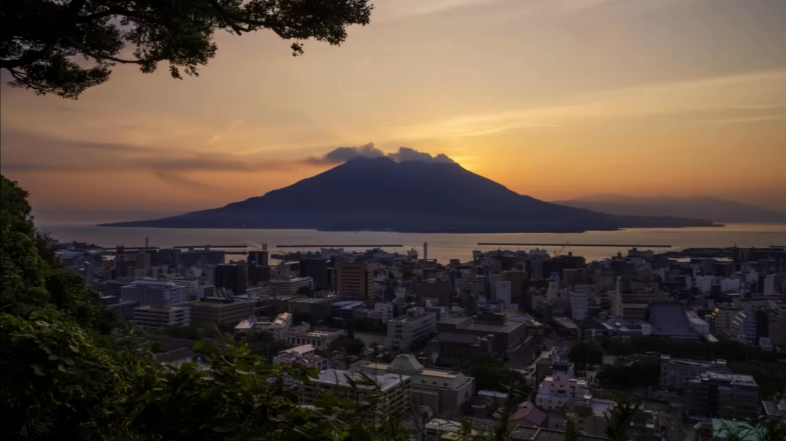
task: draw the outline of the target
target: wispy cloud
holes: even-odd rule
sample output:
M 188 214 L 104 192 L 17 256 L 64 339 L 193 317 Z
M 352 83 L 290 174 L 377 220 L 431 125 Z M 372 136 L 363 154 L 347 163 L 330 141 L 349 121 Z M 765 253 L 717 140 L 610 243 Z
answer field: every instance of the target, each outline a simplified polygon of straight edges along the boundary
M 434 156 L 426 152 L 422 152 L 408 147 L 401 147 L 395 152 L 387 154 L 380 149 L 375 147 L 374 143 L 370 143 L 356 147 L 339 147 L 332 150 L 326 154 L 320 157 L 309 157 L 303 161 L 308 164 L 319 165 L 332 164 L 330 165 L 340 164 L 356 158 L 374 158 L 387 157 L 397 162 L 414 161 L 452 163 L 454 162 L 451 158 L 441 153 Z
M 782 97 L 786 95 L 786 69 L 746 74 L 707 78 L 696 80 L 652 84 L 630 88 L 605 90 L 573 97 L 555 105 L 536 106 L 493 113 L 461 116 L 395 129 L 408 139 L 420 139 L 444 137 L 467 137 L 493 134 L 513 130 L 539 130 L 567 126 L 601 120 L 656 116 L 694 118 L 698 115 L 711 115 L 718 112 L 731 113 L 732 117 L 719 119 L 718 124 L 727 119 L 731 123 L 751 116 L 745 113 L 754 110 L 765 112 L 779 111 L 776 115 L 757 115 L 758 120 L 780 118 L 782 111 Z
M 217 142 L 229 134 L 245 122 L 242 120 L 233 121 L 229 126 L 226 131 L 214 135 L 208 139 L 207 144 L 211 145 Z

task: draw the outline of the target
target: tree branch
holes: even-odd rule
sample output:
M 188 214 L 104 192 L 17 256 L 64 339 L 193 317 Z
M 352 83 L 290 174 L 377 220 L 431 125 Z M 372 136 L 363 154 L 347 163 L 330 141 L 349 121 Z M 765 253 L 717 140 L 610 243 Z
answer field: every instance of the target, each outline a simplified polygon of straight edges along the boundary
M 64 40 L 68 41 L 68 45 L 78 50 L 84 54 L 98 61 L 106 60 L 123 64 L 142 64 L 142 60 L 130 60 L 120 59 L 109 55 L 97 53 L 90 50 L 69 37 Z

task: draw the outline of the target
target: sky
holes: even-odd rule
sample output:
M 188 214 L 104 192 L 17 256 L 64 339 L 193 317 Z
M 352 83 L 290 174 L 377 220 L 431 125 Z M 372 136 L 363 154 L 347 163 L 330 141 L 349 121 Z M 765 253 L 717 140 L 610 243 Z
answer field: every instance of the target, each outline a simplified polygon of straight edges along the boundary
M 194 77 L 174 81 L 162 65 L 155 74 L 143 74 L 132 66 L 116 66 L 109 83 L 87 90 L 78 100 L 66 100 L 2 86 L 0 102 L 0 170 L 28 190 L 35 209 L 56 216 L 134 218 L 217 207 L 280 188 L 336 165 L 325 156 L 342 146 L 398 154 L 402 147 L 448 158 L 519 193 L 550 201 L 600 194 L 639 196 L 712 195 L 786 212 L 786 0 L 378 0 L 369 26 L 349 28 L 347 41 L 339 47 L 307 40 L 303 57 L 292 57 L 288 43 L 267 30 L 241 36 L 217 33 L 218 55 Z

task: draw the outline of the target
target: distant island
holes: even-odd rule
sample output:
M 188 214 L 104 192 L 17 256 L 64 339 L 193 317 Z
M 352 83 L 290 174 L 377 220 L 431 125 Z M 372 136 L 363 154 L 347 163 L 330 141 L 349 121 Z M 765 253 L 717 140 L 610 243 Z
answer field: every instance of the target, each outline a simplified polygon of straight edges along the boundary
M 290 229 L 313 229 L 327 231 L 385 231 L 431 233 L 512 233 L 523 232 L 554 233 L 583 232 L 591 230 L 616 230 L 622 228 L 667 228 L 717 226 L 711 220 L 664 216 L 638 216 L 610 214 L 546 202 L 513 192 L 502 185 L 467 170 L 456 163 L 448 162 L 411 161 L 397 162 L 388 157 L 370 158 L 359 157 L 348 161 L 329 170 L 286 187 L 222 207 L 153 220 L 100 224 L 109 227 Z
M 600 195 L 586 197 L 565 201 L 555 201 L 556 204 L 619 215 L 634 216 L 643 216 L 664 215 L 691 218 L 707 218 L 715 222 L 780 223 L 786 223 L 786 214 L 734 201 L 708 196 L 672 197 L 655 197 L 647 198 L 616 195 Z

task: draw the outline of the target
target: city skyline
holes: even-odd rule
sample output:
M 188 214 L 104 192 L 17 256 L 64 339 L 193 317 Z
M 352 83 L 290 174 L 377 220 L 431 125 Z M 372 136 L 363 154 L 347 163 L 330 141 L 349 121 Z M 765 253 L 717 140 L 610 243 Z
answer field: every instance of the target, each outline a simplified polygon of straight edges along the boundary
M 164 71 L 142 76 L 134 67 L 117 66 L 110 82 L 87 91 L 78 101 L 37 96 L 2 84 L 2 173 L 30 191 L 36 209 L 90 211 L 135 209 L 154 212 L 182 212 L 221 206 L 288 185 L 336 165 L 326 155 L 337 148 L 368 146 L 390 155 L 403 146 L 433 155 L 444 154 L 467 169 L 498 182 L 519 193 L 549 201 L 606 193 L 640 196 L 711 195 L 782 211 L 786 208 L 786 180 L 782 179 L 786 134 L 786 51 L 779 42 L 786 41 L 786 4 L 775 0 L 693 0 L 689 1 L 595 0 L 523 1 L 449 0 L 430 2 L 400 1 L 378 4 L 369 27 L 350 27 L 348 41 L 338 48 L 309 40 L 302 57 L 292 58 L 286 43 L 269 31 L 240 38 L 218 35 L 219 55 L 195 77 L 175 82 Z

